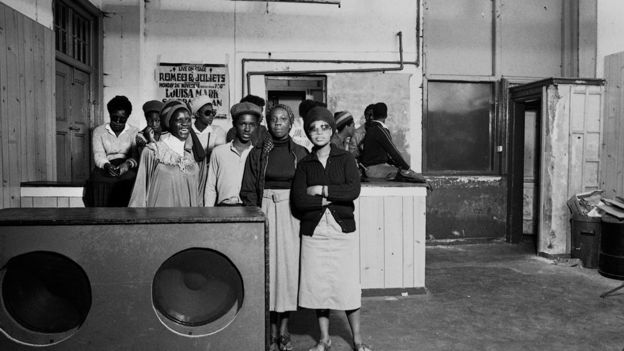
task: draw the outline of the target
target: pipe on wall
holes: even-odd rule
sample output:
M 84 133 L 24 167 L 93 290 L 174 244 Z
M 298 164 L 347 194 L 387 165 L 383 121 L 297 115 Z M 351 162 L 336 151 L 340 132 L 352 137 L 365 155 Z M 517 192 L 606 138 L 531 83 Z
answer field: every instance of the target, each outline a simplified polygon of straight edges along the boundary
M 403 70 L 405 64 L 419 65 L 419 61 L 411 62 L 404 62 L 403 57 L 403 53 L 402 32 L 398 32 L 397 35 L 399 42 L 399 61 L 352 60 L 300 59 L 243 58 L 241 61 L 241 73 L 242 81 L 241 90 L 242 96 L 246 95 L 245 90 L 247 87 L 247 95 L 249 92 L 251 76 L 258 75 L 306 75 L 332 73 L 350 73 L 399 71 Z M 376 64 L 399 65 L 395 67 L 356 68 L 346 69 L 333 69 L 311 70 L 285 71 L 253 71 L 245 72 L 245 66 L 246 62 L 274 62 L 297 63 L 324 63 L 347 64 Z

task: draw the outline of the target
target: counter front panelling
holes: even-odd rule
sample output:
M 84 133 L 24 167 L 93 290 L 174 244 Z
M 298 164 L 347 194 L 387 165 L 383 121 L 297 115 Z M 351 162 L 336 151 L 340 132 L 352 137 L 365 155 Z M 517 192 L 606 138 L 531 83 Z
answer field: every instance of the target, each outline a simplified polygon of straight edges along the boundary
M 365 295 L 375 295 L 409 293 L 424 293 L 425 282 L 426 194 L 426 188 L 419 185 L 389 182 L 363 183 L 360 196 L 355 203 L 356 234 L 359 238 L 360 279 Z M 82 187 L 22 187 L 22 207 L 84 207 L 82 200 Z
M 399 183 L 363 183 L 361 194 L 355 205 L 356 233 L 359 237 L 360 280 L 365 295 L 370 295 L 402 293 L 424 293 L 425 281 L 425 240 L 426 222 L 425 211 L 427 191 L 425 187 Z

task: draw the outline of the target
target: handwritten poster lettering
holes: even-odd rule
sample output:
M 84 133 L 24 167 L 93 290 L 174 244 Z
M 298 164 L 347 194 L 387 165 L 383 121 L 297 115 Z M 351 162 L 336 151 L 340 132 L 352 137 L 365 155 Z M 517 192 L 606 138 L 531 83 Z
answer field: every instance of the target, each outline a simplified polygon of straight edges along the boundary
M 160 63 L 157 70 L 157 81 L 159 94 L 164 101 L 175 99 L 189 103 L 194 98 L 200 96 L 209 96 L 212 100 L 212 105 L 217 111 L 216 118 L 226 119 L 229 109 L 229 87 L 228 70 L 226 65 L 204 64 L 164 63 Z

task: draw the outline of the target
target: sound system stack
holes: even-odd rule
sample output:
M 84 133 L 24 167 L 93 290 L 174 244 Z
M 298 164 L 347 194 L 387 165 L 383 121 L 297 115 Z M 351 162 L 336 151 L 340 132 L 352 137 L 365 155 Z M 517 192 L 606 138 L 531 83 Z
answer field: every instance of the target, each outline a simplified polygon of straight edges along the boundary
M 229 207 L 225 208 L 125 208 L 0 209 L 0 350 L 203 350 L 267 350 L 268 332 L 266 223 L 261 210 L 254 207 Z

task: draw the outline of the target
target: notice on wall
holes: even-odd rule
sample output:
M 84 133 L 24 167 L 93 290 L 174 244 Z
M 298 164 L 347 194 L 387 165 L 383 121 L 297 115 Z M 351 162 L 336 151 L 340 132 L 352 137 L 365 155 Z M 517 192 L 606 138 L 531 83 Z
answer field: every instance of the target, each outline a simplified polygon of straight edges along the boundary
M 228 69 L 227 65 L 207 64 L 163 63 L 159 63 L 157 71 L 157 79 L 159 95 L 164 101 L 175 99 L 189 103 L 193 99 L 198 96 L 209 96 L 212 100 L 212 105 L 217 111 L 216 118 L 226 119 L 229 111 L 229 84 Z

